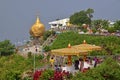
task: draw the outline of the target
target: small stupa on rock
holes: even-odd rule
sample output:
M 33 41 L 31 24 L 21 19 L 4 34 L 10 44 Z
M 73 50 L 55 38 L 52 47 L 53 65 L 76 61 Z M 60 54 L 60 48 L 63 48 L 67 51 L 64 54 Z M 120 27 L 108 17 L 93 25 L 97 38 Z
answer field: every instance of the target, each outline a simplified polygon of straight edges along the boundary
M 30 29 L 30 35 L 35 38 L 39 38 L 42 37 L 45 31 L 45 27 L 44 24 L 41 23 L 39 17 L 37 15 L 36 21 L 32 26 Z

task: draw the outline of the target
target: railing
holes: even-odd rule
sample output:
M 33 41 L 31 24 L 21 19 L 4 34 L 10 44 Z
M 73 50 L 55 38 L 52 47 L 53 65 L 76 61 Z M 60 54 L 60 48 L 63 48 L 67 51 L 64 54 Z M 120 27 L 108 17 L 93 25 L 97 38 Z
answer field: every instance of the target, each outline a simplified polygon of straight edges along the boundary
M 42 44 L 43 48 L 44 46 L 48 46 L 55 40 L 55 36 L 51 35 L 47 38 L 47 40 Z

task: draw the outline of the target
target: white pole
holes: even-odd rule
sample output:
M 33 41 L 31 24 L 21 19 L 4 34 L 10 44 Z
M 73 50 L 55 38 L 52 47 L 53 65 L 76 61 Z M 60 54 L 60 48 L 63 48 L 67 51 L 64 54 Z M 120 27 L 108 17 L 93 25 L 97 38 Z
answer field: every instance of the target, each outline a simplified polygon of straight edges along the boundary
M 1 51 L 0 53 L 0 58 L 1 56 Z
M 35 72 L 35 52 L 34 54 L 34 74 Z

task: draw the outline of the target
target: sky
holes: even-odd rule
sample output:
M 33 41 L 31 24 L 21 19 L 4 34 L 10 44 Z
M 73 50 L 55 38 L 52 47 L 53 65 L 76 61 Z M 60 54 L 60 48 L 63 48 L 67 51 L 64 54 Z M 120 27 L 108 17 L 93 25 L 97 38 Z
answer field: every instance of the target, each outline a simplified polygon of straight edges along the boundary
M 6 39 L 10 40 L 13 44 L 20 44 L 28 40 L 29 40 L 29 31 L 31 27 L 34 23 L 36 20 L 36 18 L 37 14 L 40 18 L 41 22 L 45 25 L 46 29 L 49 29 L 50 27 L 51 26 L 47 23 L 53 21 L 57 19 L 61 19 L 69 17 L 76 12 L 78 12 L 82 10 L 86 10 L 86 9 L 90 8 L 94 9 L 93 19 L 105 19 L 114 21 L 120 19 L 120 0 L 0 0 L 0 41 L 6 40 Z

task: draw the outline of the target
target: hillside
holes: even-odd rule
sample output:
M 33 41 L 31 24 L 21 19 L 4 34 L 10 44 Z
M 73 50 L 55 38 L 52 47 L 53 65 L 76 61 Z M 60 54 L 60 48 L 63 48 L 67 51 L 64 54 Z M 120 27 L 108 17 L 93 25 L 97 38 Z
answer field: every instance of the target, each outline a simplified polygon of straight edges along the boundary
M 113 35 L 109 36 L 103 36 L 93 35 L 89 35 L 85 34 L 87 35 L 83 34 L 81 35 L 75 32 L 67 32 L 59 34 L 58 34 L 56 39 L 50 47 L 52 49 L 56 49 L 68 47 L 67 46 L 70 42 L 71 46 L 74 45 L 80 44 L 84 41 L 82 40 L 86 40 L 87 43 L 95 45 L 100 46 L 103 48 L 103 51 L 109 54 L 120 54 L 120 44 L 119 46 L 120 42 L 120 38 L 116 36 L 111 36 Z

